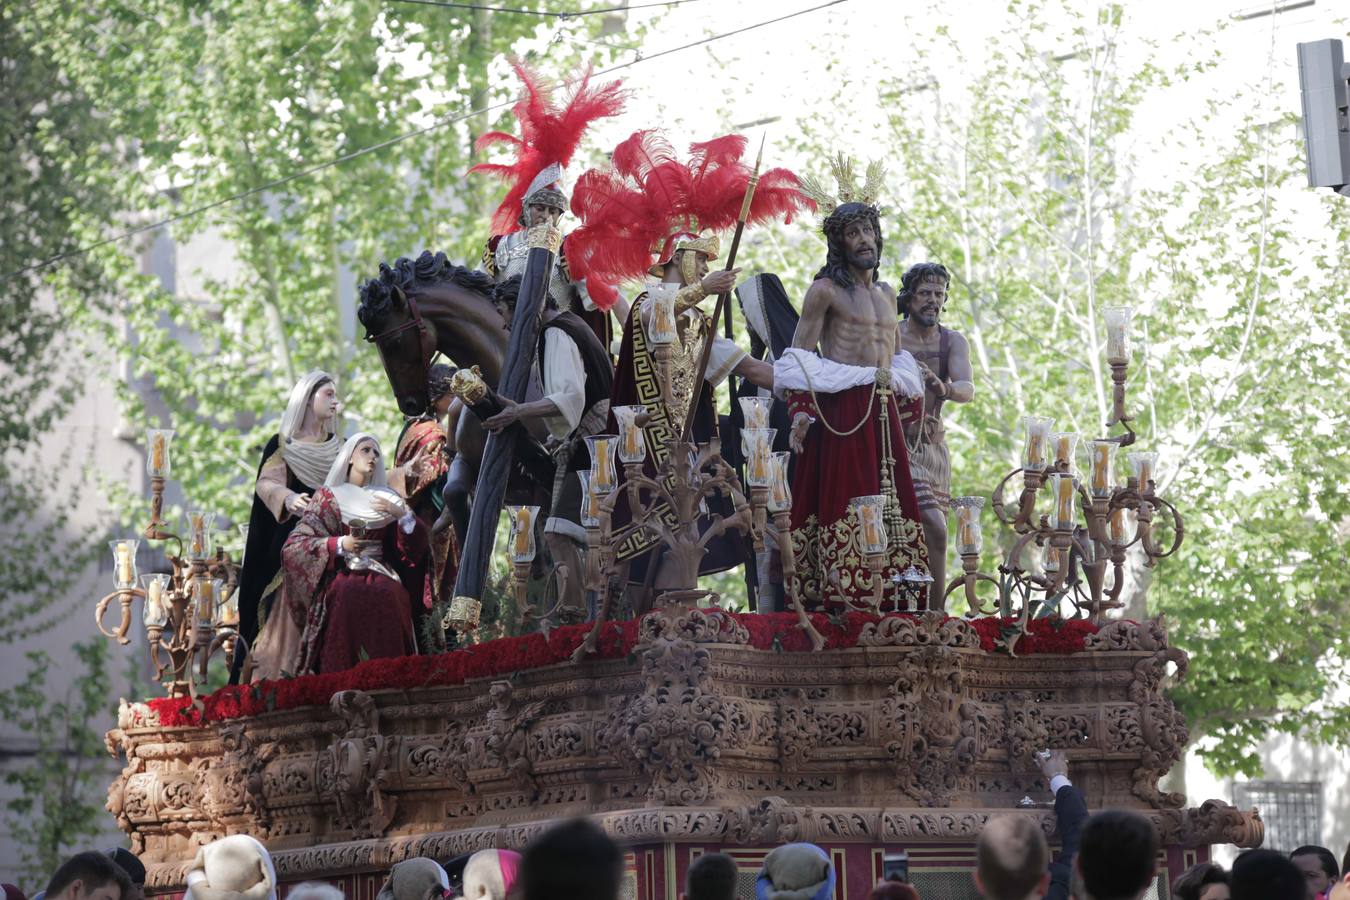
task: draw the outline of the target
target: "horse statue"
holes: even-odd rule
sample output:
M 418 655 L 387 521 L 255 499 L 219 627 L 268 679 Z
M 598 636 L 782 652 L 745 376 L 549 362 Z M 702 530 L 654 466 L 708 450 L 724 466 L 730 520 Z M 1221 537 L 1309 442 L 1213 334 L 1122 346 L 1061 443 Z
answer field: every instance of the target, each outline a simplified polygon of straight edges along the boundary
M 485 383 L 495 386 L 500 380 L 507 343 L 507 320 L 493 300 L 494 280 L 486 273 L 450 263 L 444 253 L 425 251 L 416 259 L 398 258 L 392 266 L 381 262 L 379 276 L 361 285 L 358 318 L 366 330 L 365 339 L 376 346 L 401 413 L 408 416 L 422 415 L 430 406 L 426 377 L 437 350 L 461 368 L 477 366 Z M 461 546 L 468 526 L 471 494 L 475 487 L 487 435 L 478 417 L 467 411 L 458 417 L 454 438 L 455 455 L 451 463 L 444 493 L 445 509 L 434 527 L 437 532 L 452 524 Z

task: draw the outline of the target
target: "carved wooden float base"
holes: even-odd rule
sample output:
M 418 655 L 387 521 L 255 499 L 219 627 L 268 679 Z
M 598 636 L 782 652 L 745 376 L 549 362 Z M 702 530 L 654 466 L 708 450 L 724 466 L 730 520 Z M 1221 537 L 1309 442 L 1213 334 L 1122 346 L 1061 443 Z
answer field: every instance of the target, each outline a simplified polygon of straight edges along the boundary
M 1162 687 L 1171 665 L 1183 676 L 1187 657 L 1168 643 L 1159 623 L 1115 623 L 1087 637 L 1082 653 L 1017 656 L 986 652 L 970 623 L 936 614 L 883 620 L 862 628 L 854 645 L 809 654 L 755 649 L 745 626 L 726 614 L 678 609 L 648 615 L 631 656 L 527 669 L 509 677 L 433 687 L 338 692 L 327 706 L 309 706 L 197 726 L 164 727 L 145 704 L 126 704 L 108 743 L 128 760 L 107 804 L 149 868 L 153 892 L 175 892 L 198 845 L 226 833 L 252 833 L 269 845 L 286 882 L 321 877 L 376 879 L 394 862 L 414 856 L 450 857 L 484 847 L 521 847 L 551 822 L 572 815 L 591 815 L 629 849 L 634 900 L 668 900 L 692 854 L 727 847 L 752 856 L 785 841 L 810 840 L 845 856 L 848 891 L 863 897 L 884 849 L 910 850 L 916 869 L 967 871 L 975 839 L 989 815 L 1013 811 L 1037 817 L 1048 835 L 1054 830 L 1050 809 L 1018 808 L 1023 797 L 1050 799 L 1031 755 L 1043 746 L 1068 750 L 1071 775 L 1092 808 L 1135 807 L 1157 823 L 1171 867 L 1206 856 L 1210 843 L 1259 844 L 1263 832 L 1258 816 L 1215 802 L 1182 810 L 1183 798 L 1158 792 L 1157 781 L 1180 756 L 1187 730 Z

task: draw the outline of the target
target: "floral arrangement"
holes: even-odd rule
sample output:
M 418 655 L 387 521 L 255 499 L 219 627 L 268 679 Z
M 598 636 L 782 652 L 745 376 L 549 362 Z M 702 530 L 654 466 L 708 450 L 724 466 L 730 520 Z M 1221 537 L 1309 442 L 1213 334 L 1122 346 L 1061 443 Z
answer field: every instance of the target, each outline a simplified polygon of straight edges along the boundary
M 410 689 L 460 684 L 471 679 L 497 677 L 569 661 L 593 626 L 588 623 L 555 628 L 546 636 L 540 633 L 503 638 L 441 654 L 367 660 L 344 672 L 304 676 L 226 687 L 191 701 L 183 698 L 156 698 L 147 703 L 164 727 L 194 726 L 294 708 L 326 705 L 334 694 L 347 690 Z M 1085 620 L 1034 619 L 1016 643 L 1017 655 L 1082 653 L 1085 637 L 1098 631 L 1098 627 Z M 727 613 L 748 631 L 752 648 L 784 652 L 810 652 L 810 638 L 797 626 L 794 612 L 766 614 Z M 826 639 L 826 651 L 856 647 L 863 627 L 881 620 L 881 616 L 852 612 L 834 619 L 820 612 L 811 616 L 814 625 Z M 604 623 L 593 659 L 615 659 L 629 656 L 638 643 L 638 620 Z M 1006 651 L 1005 636 L 1013 631 L 1013 619 L 988 617 L 969 620 L 986 652 Z

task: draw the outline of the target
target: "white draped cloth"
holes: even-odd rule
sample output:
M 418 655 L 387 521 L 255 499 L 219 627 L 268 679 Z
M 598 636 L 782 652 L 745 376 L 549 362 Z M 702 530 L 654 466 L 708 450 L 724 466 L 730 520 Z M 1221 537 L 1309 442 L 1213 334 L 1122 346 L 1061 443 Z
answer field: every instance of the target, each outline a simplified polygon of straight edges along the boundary
M 877 368 L 845 364 L 824 358 L 813 352 L 797 348 L 788 348 L 774 364 L 774 391 L 780 398 L 786 390 L 812 391 L 817 394 L 833 394 L 863 385 L 872 384 L 876 377 Z M 923 394 L 923 382 L 915 358 L 907 351 L 901 350 L 894 355 L 891 362 L 892 382 L 891 389 L 900 396 L 917 397 Z

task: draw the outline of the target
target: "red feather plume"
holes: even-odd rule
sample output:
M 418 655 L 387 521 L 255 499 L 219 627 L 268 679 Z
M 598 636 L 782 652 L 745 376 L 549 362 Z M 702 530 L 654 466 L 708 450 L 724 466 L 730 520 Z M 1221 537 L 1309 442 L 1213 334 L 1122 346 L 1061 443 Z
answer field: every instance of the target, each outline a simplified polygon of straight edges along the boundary
M 637 131 L 614 150 L 610 170 L 589 170 L 580 178 L 572 195 L 571 210 L 583 223 L 566 240 L 566 253 L 571 277 L 586 280 L 589 294 L 599 307 L 608 310 L 618 298 L 616 284 L 645 277 L 656 248 L 673 233 L 723 230 L 736 224 L 753 169 L 742 160 L 747 141 L 741 135 L 729 135 L 691 145 L 689 162 L 677 159 L 668 141 L 656 131 Z M 781 167 L 761 174 L 746 224 L 756 224 L 782 216 L 787 223 L 797 211 L 816 207 L 799 189 L 798 177 Z
M 516 158 L 510 163 L 481 163 L 469 169 L 469 173 L 485 173 L 508 184 L 508 191 L 491 219 L 492 235 L 506 234 L 517 229 L 525 192 L 535 177 L 549 165 L 556 163 L 565 168 L 570 162 L 588 127 L 598 119 L 615 115 L 622 111 L 626 97 L 619 80 L 592 87 L 590 67 L 577 77 L 561 108 L 553 103 L 549 88 L 542 83 L 539 74 L 518 59 L 511 63 L 524 86 L 526 94 L 511 108 L 520 125 L 520 137 L 498 131 L 485 133 L 476 140 L 475 149 L 480 153 L 500 144 L 508 147 Z

